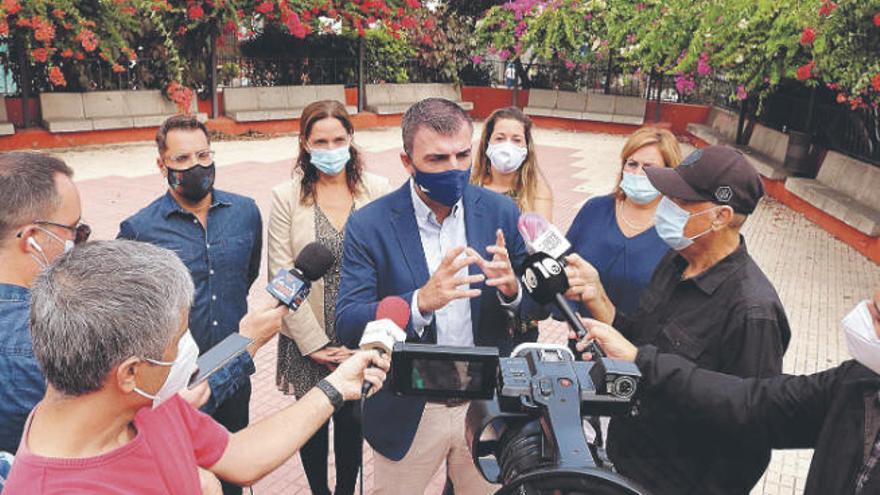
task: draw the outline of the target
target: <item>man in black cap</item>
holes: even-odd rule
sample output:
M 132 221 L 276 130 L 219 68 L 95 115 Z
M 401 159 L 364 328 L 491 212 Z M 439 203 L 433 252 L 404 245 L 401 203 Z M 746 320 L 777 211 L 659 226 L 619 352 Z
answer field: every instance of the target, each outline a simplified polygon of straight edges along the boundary
M 656 211 L 655 228 L 662 239 L 673 249 L 660 261 L 634 315 L 618 313 L 604 292 L 596 270 L 576 255 L 570 255 L 567 270 L 572 287 L 567 296 L 583 303 L 595 319 L 612 325 L 637 345 L 653 344 L 662 352 L 678 354 L 697 363 L 702 368 L 743 377 L 763 377 L 781 374 L 782 357 L 791 337 L 786 315 L 774 287 L 749 255 L 740 231 L 748 215 L 754 211 L 764 191 L 759 175 L 739 151 L 726 147 L 710 147 L 693 152 L 676 168 L 651 167 L 644 169 L 652 185 L 664 195 Z M 649 393 L 640 398 L 638 415 L 611 420 L 608 452 L 618 471 L 642 484 L 654 494 L 747 494 L 763 473 L 771 454 L 764 438 L 728 434 L 707 423 L 680 419 L 663 401 Z

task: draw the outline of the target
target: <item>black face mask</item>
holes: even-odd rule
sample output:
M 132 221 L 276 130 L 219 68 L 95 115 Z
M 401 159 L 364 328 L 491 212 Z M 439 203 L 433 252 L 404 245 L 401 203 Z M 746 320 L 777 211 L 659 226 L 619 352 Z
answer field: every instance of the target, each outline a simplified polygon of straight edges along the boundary
M 182 170 L 167 169 L 167 181 L 171 189 L 185 198 L 193 202 L 197 202 L 203 199 L 213 188 L 215 176 L 215 166 L 213 163 L 209 166 L 195 165 L 189 168 Z

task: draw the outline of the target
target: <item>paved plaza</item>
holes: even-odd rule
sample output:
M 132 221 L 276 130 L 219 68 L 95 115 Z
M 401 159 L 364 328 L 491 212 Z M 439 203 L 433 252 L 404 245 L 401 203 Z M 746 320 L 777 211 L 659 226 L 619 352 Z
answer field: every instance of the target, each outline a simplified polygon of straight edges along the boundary
M 880 285 L 880 267 L 791 210 L 768 197 L 744 226 L 748 249 L 776 287 L 788 313 L 793 335 L 783 366 L 787 373 L 809 373 L 832 367 L 848 357 L 839 321 L 843 315 Z M 74 168 L 84 204 L 84 219 L 93 226 L 95 239 L 115 238 L 119 222 L 163 193 L 167 187 L 157 169 L 153 142 L 53 151 Z M 585 199 L 610 192 L 620 167 L 618 156 L 626 137 L 601 134 L 583 134 L 539 129 L 535 131 L 539 162 L 555 194 L 554 224 L 565 230 Z M 217 187 L 255 198 L 262 212 L 264 224 L 268 221 L 272 187 L 289 177 L 297 147 L 295 135 L 268 139 L 218 142 L 214 144 L 218 168 Z M 365 153 L 368 170 L 387 177 L 396 185 L 406 178 L 398 157 L 401 146 L 400 129 L 378 129 L 357 132 L 355 142 Z M 811 451 L 776 451 L 768 472 L 753 494 L 802 494 Z M 264 347 L 256 358 L 257 372 L 253 377 L 252 420 L 256 421 L 294 401 L 275 389 L 275 342 Z M 253 487 L 256 494 L 309 494 L 309 488 L 297 456 Z M 561 341 L 566 333 L 560 324 L 542 325 L 541 340 Z M 262 279 L 251 290 L 251 304 L 260 304 L 270 300 L 264 289 L 266 277 L 264 262 Z M 365 448 L 366 493 L 372 486 L 372 455 L 369 448 Z M 427 493 L 440 493 L 444 477 L 441 469 Z

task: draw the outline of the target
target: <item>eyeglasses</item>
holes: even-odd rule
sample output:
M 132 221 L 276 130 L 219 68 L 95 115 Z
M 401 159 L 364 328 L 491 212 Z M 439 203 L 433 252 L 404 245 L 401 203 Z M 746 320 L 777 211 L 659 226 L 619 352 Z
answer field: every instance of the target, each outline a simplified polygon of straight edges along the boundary
M 37 225 L 49 225 L 67 230 L 74 234 L 74 244 L 82 244 L 88 240 L 92 232 L 91 227 L 84 223 L 79 223 L 74 227 L 50 221 L 38 221 L 40 220 L 32 222 Z
M 176 167 L 185 167 L 195 162 L 199 165 L 206 166 L 213 164 L 215 152 L 212 150 L 204 150 L 194 153 L 192 153 L 173 155 L 166 160 L 170 162 Z
M 641 163 L 632 159 L 628 159 L 624 164 L 625 168 L 635 169 L 640 168 L 657 167 L 658 165 L 650 163 Z

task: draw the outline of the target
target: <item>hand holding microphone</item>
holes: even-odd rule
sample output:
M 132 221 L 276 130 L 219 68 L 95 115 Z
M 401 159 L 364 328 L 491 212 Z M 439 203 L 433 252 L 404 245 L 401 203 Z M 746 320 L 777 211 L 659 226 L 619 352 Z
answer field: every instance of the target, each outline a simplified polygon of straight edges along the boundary
M 521 280 L 527 292 L 540 304 L 554 304 L 562 313 L 566 321 L 579 339 L 587 338 L 587 331 L 580 319 L 570 307 L 564 295 L 571 287 L 565 268 L 558 259 L 572 247 L 565 237 L 538 213 L 526 213 L 519 218 L 518 227 L 530 254 L 523 263 Z M 587 350 L 594 356 L 605 357 L 604 351 L 594 342 L 590 342 Z
M 360 349 L 366 351 L 376 351 L 383 356 L 390 356 L 394 346 L 395 342 L 402 342 L 406 340 L 406 333 L 401 329 L 406 327 L 410 317 L 410 309 L 405 300 L 398 296 L 389 296 L 380 301 L 376 311 L 376 319 L 368 323 L 365 328 L 359 344 Z M 367 395 L 371 388 L 371 382 L 364 381 L 362 388 L 361 395 Z

